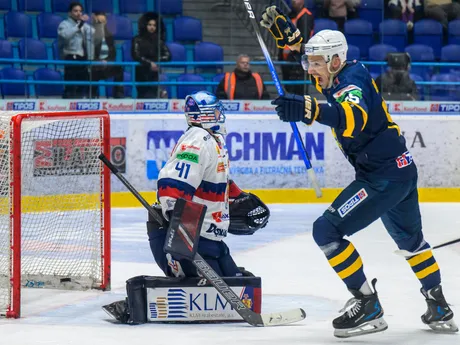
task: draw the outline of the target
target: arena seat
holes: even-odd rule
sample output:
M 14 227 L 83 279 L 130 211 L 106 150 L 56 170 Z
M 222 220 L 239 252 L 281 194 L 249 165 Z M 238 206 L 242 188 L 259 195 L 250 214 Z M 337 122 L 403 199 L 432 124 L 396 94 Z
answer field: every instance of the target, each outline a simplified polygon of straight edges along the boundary
M 177 88 L 177 98 L 182 99 L 184 99 L 186 96 L 198 91 L 202 90 L 206 88 L 202 85 L 178 85 Z M 178 76 L 177 81 L 180 82 L 204 82 L 205 80 L 202 76 L 194 74 L 182 74 Z
M 64 88 L 62 84 L 35 84 L 35 92 L 36 96 L 62 96 L 63 94 Z M 34 80 L 41 81 L 61 81 L 64 79 L 59 71 L 46 68 L 38 68 L 33 74 Z
M 28 88 L 26 83 L 1 83 L 0 86 L 1 92 L 3 97 L 14 96 L 19 96 L 28 97 Z M 15 68 L 7 67 L 0 70 L 0 78 L 2 79 L 19 80 L 26 81 L 27 77 L 24 71 Z
M 365 20 L 359 19 L 352 19 L 345 22 L 345 35 L 347 38 L 348 45 L 349 44 L 357 46 L 360 50 L 360 56 L 367 58 L 369 49 L 373 42 L 373 36 L 372 27 L 371 23 Z
M 394 46 L 398 51 L 402 52 L 406 46 L 408 38 L 407 26 L 402 20 L 396 20 L 390 19 L 388 20 L 384 20 L 379 26 L 379 30 L 380 42 L 383 44 L 388 44 Z

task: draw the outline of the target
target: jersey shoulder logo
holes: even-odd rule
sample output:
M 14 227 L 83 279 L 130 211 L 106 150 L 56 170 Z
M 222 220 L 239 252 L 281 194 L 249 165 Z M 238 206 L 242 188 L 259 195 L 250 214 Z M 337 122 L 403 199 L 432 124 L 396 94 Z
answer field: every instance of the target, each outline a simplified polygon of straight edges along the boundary
M 333 94 L 333 96 L 339 104 L 345 101 L 346 101 L 354 103 L 359 103 L 362 98 L 362 89 L 359 87 L 355 85 L 348 85 L 340 90 Z

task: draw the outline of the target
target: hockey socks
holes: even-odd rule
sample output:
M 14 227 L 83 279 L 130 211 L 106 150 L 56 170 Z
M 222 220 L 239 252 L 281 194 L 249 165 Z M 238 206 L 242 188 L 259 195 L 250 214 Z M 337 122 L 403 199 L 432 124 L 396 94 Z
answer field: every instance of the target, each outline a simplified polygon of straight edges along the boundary
M 441 280 L 439 267 L 435 259 L 431 250 L 419 254 L 406 259 L 416 276 L 420 281 L 423 287 L 427 291 L 436 286 L 440 284 Z
M 351 242 L 342 239 L 338 248 L 328 255 L 327 256 L 329 263 L 350 290 L 359 290 L 366 281 L 363 269 L 363 264 L 359 254 Z

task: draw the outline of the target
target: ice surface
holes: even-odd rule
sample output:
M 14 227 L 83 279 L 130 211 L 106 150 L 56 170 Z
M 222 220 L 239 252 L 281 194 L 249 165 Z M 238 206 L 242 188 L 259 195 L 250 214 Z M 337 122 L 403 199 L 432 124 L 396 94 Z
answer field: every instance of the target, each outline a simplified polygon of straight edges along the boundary
M 146 210 L 140 209 L 113 209 L 112 292 L 80 292 L 33 289 L 23 289 L 23 318 L 18 320 L 0 319 L 0 345 L 18 345 L 41 344 L 45 345 L 90 344 L 125 345 L 130 344 L 163 345 L 248 344 L 252 345 L 309 344 L 437 344 L 460 344 L 460 335 L 434 334 L 419 319 L 425 308 L 424 298 L 419 291 L 419 283 L 404 259 L 393 254 L 396 247 L 379 220 L 351 238 L 363 259 L 365 271 L 369 279 L 375 277 L 379 279 L 377 286 L 389 329 L 382 333 L 341 340 L 334 337 L 331 322 L 350 295 L 310 236 L 312 224 L 328 205 L 315 204 L 311 205 L 270 205 L 272 217 L 267 227 L 252 236 L 230 236 L 227 241 L 237 264 L 262 277 L 263 295 L 263 311 L 267 312 L 300 307 L 306 309 L 307 317 L 303 322 L 290 326 L 267 328 L 255 328 L 245 324 L 190 325 L 149 324 L 138 326 L 128 326 L 109 323 L 110 318 L 102 311 L 101 306 L 125 297 L 125 280 L 138 274 L 161 275 L 151 256 L 145 229 Z M 421 204 L 425 238 L 433 245 L 460 237 L 460 204 L 452 203 Z M 457 314 L 456 321 L 460 324 L 460 245 L 456 244 L 434 251 L 441 269 L 445 296 Z

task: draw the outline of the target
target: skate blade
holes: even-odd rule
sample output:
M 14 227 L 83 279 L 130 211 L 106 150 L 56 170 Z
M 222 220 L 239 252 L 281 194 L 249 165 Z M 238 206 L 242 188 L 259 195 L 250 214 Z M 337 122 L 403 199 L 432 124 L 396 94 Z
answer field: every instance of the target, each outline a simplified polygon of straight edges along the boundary
M 459 331 L 459 329 L 453 319 L 447 321 L 443 321 L 431 322 L 428 326 L 434 331 L 440 333 L 454 333 Z
M 344 329 L 335 329 L 334 336 L 340 338 L 345 338 L 364 335 L 369 334 L 380 332 L 385 330 L 389 327 L 386 322 L 382 317 L 378 319 L 372 320 L 354 328 Z

